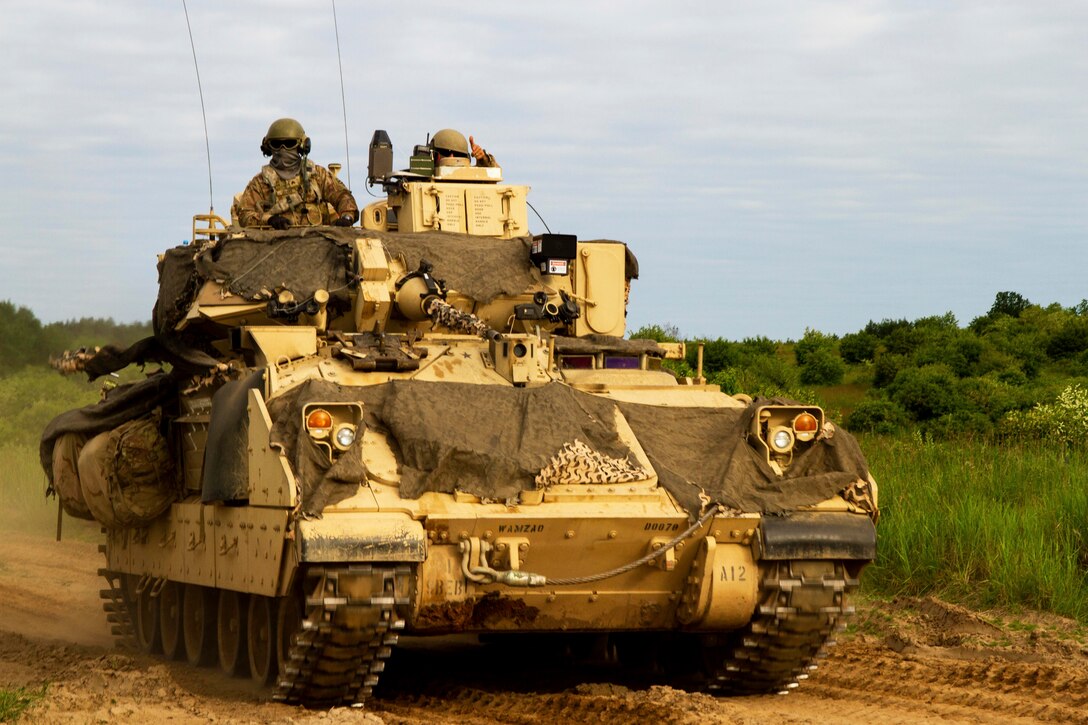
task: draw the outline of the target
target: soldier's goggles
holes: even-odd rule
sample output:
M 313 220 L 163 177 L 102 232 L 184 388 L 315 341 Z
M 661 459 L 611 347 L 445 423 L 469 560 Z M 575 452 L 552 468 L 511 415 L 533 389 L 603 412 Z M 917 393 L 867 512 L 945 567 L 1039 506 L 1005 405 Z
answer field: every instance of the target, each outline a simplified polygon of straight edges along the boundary
M 270 139 L 268 142 L 270 147 L 274 149 L 293 149 L 298 147 L 299 143 L 299 139 Z

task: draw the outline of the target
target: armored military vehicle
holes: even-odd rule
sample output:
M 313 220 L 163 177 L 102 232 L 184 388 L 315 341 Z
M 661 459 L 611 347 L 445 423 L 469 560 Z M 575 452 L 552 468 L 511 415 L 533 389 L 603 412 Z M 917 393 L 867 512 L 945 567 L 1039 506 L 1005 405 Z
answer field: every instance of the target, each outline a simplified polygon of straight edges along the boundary
M 370 179 L 386 196 L 362 210 L 361 227 L 238 228 L 210 215 L 195 217 L 192 243 L 161 255 L 153 337 L 128 348 L 84 353 L 62 363 L 95 377 L 134 363 L 163 363 L 140 382 L 117 387 L 97 405 L 58 416 L 43 433 L 42 463 L 67 513 L 101 521 L 105 535 L 105 609 L 117 635 L 133 637 L 142 648 L 271 684 L 276 700 L 320 706 L 366 699 L 400 634 L 556 632 L 638 643 L 639 654 L 662 660 L 664 677 L 686 668 L 710 692 L 777 693 L 797 685 L 845 616 L 862 568 L 875 557 L 876 488 L 854 440 L 813 405 L 729 395 L 697 376 L 678 378 L 663 361 L 684 356 L 683 345 L 625 338 L 627 296 L 638 265 L 625 243 L 529 231 L 525 186 L 504 184 L 501 167 L 436 164 L 428 146 L 418 146 L 405 171 L 393 171 L 388 135 L 378 131 L 371 146 Z

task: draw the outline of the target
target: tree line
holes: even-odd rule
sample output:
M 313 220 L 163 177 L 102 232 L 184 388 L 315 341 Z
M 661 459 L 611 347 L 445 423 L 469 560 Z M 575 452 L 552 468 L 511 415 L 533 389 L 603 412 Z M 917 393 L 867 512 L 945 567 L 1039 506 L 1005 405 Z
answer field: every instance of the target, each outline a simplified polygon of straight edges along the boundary
M 688 340 L 687 359 L 673 370 L 682 375 L 693 375 L 698 342 L 704 345 L 704 376 L 727 392 L 789 397 L 813 403 L 832 401 L 842 412 L 848 429 L 886 433 L 911 428 L 936 436 L 957 433 L 989 434 L 1014 428 L 1019 414 L 1056 401 L 1077 399 L 1076 386 L 1088 387 L 1088 299 L 1072 307 L 1035 304 L 1017 292 L 998 292 L 989 311 L 961 327 L 952 313 L 909 320 L 903 319 L 871 321 L 859 331 L 839 336 L 808 329 L 798 341 L 776 342 L 763 337 L 734 341 L 707 338 Z M 682 338 L 675 327 L 650 325 L 633 332 L 631 336 L 678 342 Z M 1059 397 L 1072 387 L 1075 394 Z
M 109 318 L 83 318 L 43 324 L 30 309 L 5 300 L 0 302 L 0 377 L 10 375 L 28 366 L 47 365 L 50 355 L 56 355 L 68 349 L 109 344 L 125 346 L 151 334 L 151 322 L 118 323 Z

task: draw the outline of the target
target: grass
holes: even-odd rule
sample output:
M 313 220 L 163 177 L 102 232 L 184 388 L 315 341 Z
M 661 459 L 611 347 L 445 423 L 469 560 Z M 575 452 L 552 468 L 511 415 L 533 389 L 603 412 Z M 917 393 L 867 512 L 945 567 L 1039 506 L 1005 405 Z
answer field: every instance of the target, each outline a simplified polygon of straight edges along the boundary
M 45 695 L 46 688 L 44 684 L 40 689 L 32 690 L 23 687 L 12 689 L 0 688 L 0 723 L 13 722 L 19 719 L 27 708 Z
M 924 442 L 915 437 L 868 437 L 860 440 L 880 488 L 881 521 L 878 527 L 878 559 L 863 578 L 866 587 L 885 595 L 934 595 L 972 607 L 1020 606 L 1053 612 L 1088 623 L 1088 485 L 1088 452 L 1041 445 L 1000 446 L 984 441 Z
M 4 529 L 54 535 L 57 521 L 58 499 L 45 497 L 46 477 L 40 463 L 37 447 L 25 444 L 0 444 L 0 510 L 5 514 Z M 81 520 L 65 515 L 63 522 L 63 537 L 95 542 L 99 537 L 100 525 L 95 522 Z

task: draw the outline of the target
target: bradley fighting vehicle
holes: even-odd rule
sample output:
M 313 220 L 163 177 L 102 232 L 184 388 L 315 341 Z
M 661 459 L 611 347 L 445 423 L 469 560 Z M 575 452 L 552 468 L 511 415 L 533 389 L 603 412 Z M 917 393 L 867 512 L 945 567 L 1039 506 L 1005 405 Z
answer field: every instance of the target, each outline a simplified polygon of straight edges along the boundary
M 517 633 L 597 634 L 617 646 L 608 651 L 657 658 L 664 676 L 685 671 L 716 693 L 778 692 L 797 685 L 847 613 L 860 571 L 875 555 L 876 488 L 853 438 L 827 420 L 819 406 L 725 394 L 699 377 L 677 379 L 661 362 L 684 355 L 683 346 L 624 338 L 627 295 L 638 264 L 624 243 L 528 232 L 526 187 L 503 183 L 501 168 L 435 165 L 427 146 L 417 146 L 407 171 L 393 171 L 387 134 L 375 132 L 368 179 L 383 187 L 388 197 L 363 209 L 360 228 L 229 229 L 218 216 L 196 216 L 193 242 L 161 255 L 153 336 L 130 347 L 69 356 L 59 363 L 96 377 L 133 363 L 166 362 L 142 381 L 111 389 L 98 404 L 58 416 L 42 436 L 42 461 L 67 513 L 103 522 L 105 609 L 117 635 L 134 637 L 142 648 L 271 683 L 275 699 L 318 706 L 366 699 L 400 634 Z

